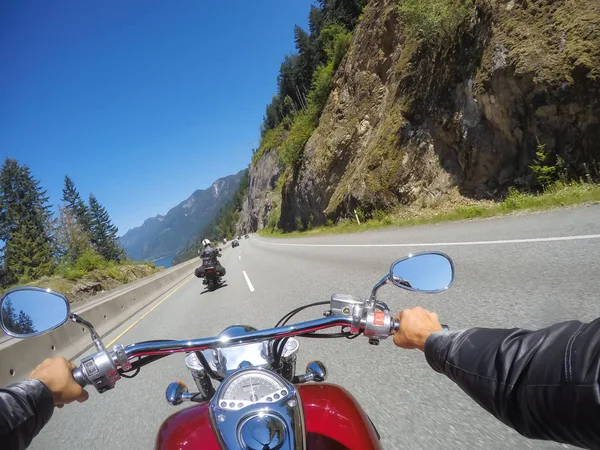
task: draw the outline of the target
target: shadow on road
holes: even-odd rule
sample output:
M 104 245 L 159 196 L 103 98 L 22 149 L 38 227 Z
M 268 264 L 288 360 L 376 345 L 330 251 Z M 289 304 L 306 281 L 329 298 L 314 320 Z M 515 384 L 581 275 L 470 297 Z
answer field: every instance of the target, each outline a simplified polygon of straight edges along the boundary
M 213 291 L 209 291 L 208 288 L 209 287 L 205 287 L 203 291 L 199 293 L 201 294 L 200 295 L 206 294 L 207 293 L 214 292 L 218 290 L 223 287 L 227 287 L 229 285 L 225 282 L 223 282 L 223 283 L 216 287 Z

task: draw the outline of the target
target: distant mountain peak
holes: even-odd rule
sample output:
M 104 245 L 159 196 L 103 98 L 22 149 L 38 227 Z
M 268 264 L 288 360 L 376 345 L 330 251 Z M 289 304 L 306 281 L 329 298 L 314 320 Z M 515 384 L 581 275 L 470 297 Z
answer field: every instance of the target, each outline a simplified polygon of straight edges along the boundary
M 185 200 L 169 210 L 164 216 L 159 214 L 145 220 L 141 226 L 132 228 L 120 238 L 120 243 L 134 260 L 150 260 L 174 254 L 183 248 L 191 237 L 210 223 L 217 213 L 232 197 L 237 189 L 244 172 L 243 170 L 236 174 L 218 179 L 208 188 L 203 190 L 197 190 Z

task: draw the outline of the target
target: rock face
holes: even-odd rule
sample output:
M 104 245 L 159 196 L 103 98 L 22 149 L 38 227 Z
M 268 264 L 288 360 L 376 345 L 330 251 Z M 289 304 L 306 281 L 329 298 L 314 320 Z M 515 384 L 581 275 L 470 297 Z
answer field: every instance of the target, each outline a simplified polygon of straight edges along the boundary
M 237 233 L 242 234 L 263 229 L 267 224 L 272 211 L 281 203 L 275 191 L 276 185 L 280 175 L 280 166 L 278 162 L 278 156 L 275 150 L 266 151 L 257 164 L 250 167 L 249 172 L 249 180 L 248 193 L 244 201 L 237 226 Z
M 120 238 L 120 243 L 132 258 L 138 260 L 150 260 L 173 255 L 183 248 L 193 234 L 197 233 L 213 219 L 221 207 L 231 200 L 237 188 L 244 173 L 244 169 L 236 174 L 216 180 L 208 189 L 195 191 L 190 197 L 173 208 L 165 215 L 147 219 L 142 226 L 131 229 Z
M 470 198 L 490 198 L 502 194 L 509 185 L 530 185 L 535 182 L 530 167 L 540 145 L 555 159 L 562 157 L 572 176 L 585 176 L 600 158 L 600 2 L 575 2 L 543 0 L 475 1 L 470 19 L 449 38 L 432 45 L 409 34 L 394 0 L 372 0 L 365 10 L 363 19 L 354 32 L 351 46 L 335 77 L 333 87 L 317 128 L 305 146 L 301 165 L 287 180 L 282 189 L 279 226 L 286 230 L 346 217 L 358 206 L 367 214 L 379 209 L 388 210 L 403 204 L 434 201 L 455 190 Z M 245 222 L 253 230 L 258 228 L 258 213 L 265 222 L 264 211 L 251 207 Z M 249 194 L 248 203 L 252 205 L 264 194 L 258 189 Z

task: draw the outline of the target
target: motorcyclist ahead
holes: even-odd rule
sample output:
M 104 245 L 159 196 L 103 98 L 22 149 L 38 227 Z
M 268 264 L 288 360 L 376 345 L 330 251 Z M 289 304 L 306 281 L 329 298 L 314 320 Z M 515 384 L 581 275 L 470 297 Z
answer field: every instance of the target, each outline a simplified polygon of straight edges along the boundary
M 205 239 L 202 241 L 203 249 L 199 253 L 199 255 L 202 260 L 202 265 L 195 270 L 195 277 L 201 278 L 205 276 L 205 267 L 214 267 L 215 271 L 219 273 L 222 276 L 226 274 L 226 270 L 220 263 L 217 258 L 221 256 L 218 250 L 212 247 L 209 239 Z

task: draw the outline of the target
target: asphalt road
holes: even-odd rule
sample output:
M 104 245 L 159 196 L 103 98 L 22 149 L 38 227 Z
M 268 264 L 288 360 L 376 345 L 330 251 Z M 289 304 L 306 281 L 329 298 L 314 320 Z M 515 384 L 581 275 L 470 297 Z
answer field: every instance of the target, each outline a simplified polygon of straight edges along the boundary
M 204 294 L 202 282 L 191 276 L 160 304 L 154 303 L 104 339 L 108 344 L 144 314 L 142 319 L 117 340 L 123 344 L 152 339 L 182 339 L 215 335 L 230 324 L 245 323 L 259 328 L 273 326 L 282 315 L 301 304 L 328 299 L 334 291 L 366 296 L 394 259 L 415 251 L 442 250 L 455 260 L 456 281 L 450 291 L 437 295 L 414 294 L 386 285 L 379 295 L 393 309 L 420 305 L 438 312 L 443 322 L 455 329 L 477 326 L 538 328 L 565 319 L 589 320 L 600 316 L 598 297 L 600 286 L 600 205 L 552 212 L 341 236 L 275 240 L 253 236 L 225 254 L 221 262 L 227 269 L 226 286 L 214 292 Z M 390 339 L 377 347 L 368 346 L 366 339 L 321 341 L 301 340 L 299 368 L 312 358 L 324 361 L 330 373 L 329 381 L 341 384 L 354 394 L 379 429 L 385 449 L 555 449 L 569 447 L 524 439 L 484 412 L 447 378 L 431 371 L 421 352 L 396 349 Z M 164 399 L 165 388 L 171 381 L 184 380 L 192 389 L 195 385 L 183 363 L 184 355 L 173 355 L 143 369 L 136 379 L 120 381 L 117 388 L 102 395 L 91 392 L 90 401 L 56 410 L 53 419 L 34 441 L 32 449 L 84 449 L 152 448 L 161 421 L 181 407 L 171 407 Z M 299 320 L 322 316 L 319 307 L 312 314 L 304 313 Z M 242 271 L 245 271 L 254 289 L 252 293 Z

